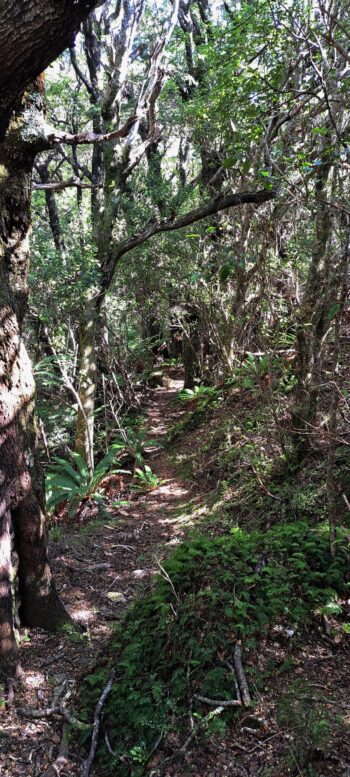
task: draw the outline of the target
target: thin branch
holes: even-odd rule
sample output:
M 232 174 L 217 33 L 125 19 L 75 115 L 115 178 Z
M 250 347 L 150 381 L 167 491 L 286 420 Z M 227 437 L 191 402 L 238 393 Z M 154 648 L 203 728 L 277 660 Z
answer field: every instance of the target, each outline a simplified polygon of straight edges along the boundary
M 64 724 L 63 728 L 62 737 L 57 757 L 53 763 L 41 773 L 40 777 L 58 777 L 61 773 L 67 766 L 68 757 L 69 753 L 69 740 L 68 725 Z
M 69 51 L 70 51 L 70 57 L 71 63 L 74 69 L 77 76 L 80 80 L 85 86 L 89 94 L 93 96 L 95 95 L 95 91 L 92 85 L 81 69 L 78 63 L 76 55 L 75 47 L 72 46 Z
M 145 141 L 138 146 L 135 150 L 134 154 L 131 155 L 131 160 L 127 167 L 123 173 L 123 177 L 127 178 L 131 173 L 138 165 L 144 155 L 150 146 L 160 141 L 161 137 L 160 131 L 155 130 L 154 134 L 147 137 Z
M 33 181 L 32 186 L 32 190 L 35 191 L 39 190 L 60 192 L 65 189 L 70 187 L 74 187 L 80 189 L 88 189 L 97 188 L 90 184 L 85 183 L 79 179 L 73 177 L 64 181 L 51 182 L 45 183 L 37 181 Z
M 251 703 L 251 698 L 249 689 L 248 685 L 243 668 L 242 661 L 242 645 L 238 642 L 235 647 L 234 654 L 234 662 L 235 672 L 237 677 L 241 692 L 243 702 L 244 706 L 249 706 Z
M 101 716 L 103 708 L 114 683 L 115 676 L 113 671 L 107 684 L 103 691 L 95 709 L 92 736 L 89 754 L 88 757 L 84 763 L 83 770 L 83 777 L 89 777 L 91 768 L 95 755 L 97 747 Z

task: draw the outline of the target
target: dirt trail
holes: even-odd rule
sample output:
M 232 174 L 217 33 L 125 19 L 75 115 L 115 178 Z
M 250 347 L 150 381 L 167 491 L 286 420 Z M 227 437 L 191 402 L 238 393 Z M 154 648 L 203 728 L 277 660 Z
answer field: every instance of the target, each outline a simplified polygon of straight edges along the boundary
M 146 408 L 146 426 L 150 437 L 161 446 L 148 454 L 148 462 L 161 481 L 159 486 L 152 491 L 128 497 L 128 504 L 116 510 L 111 518 L 71 526 L 65 525 L 58 541 L 50 543 L 50 558 L 58 589 L 63 600 L 72 617 L 83 625 L 87 631 L 82 635 L 54 636 L 39 630 L 20 630 L 20 644 L 21 660 L 26 677 L 25 686 L 16 690 L 16 705 L 38 709 L 61 703 L 71 709 L 74 705 L 74 697 L 80 678 L 96 661 L 96 656 L 107 642 L 113 625 L 139 592 L 149 589 L 152 578 L 158 572 L 157 562 L 167 554 L 173 545 L 180 541 L 192 519 L 186 511 L 189 503 L 192 511 L 201 496 L 193 494 L 193 484 L 180 481 L 170 454 L 161 444 L 168 430 L 182 412 L 174 401 L 176 393 L 181 387 L 181 381 L 169 379 L 168 387 L 155 390 Z M 18 715 L 14 706 L 10 711 L 2 707 L 0 726 L 0 777 L 50 777 L 44 770 L 55 760 L 62 734 L 62 719 L 58 717 L 35 719 Z M 69 761 L 60 775 L 81 776 L 82 755 L 72 746 Z

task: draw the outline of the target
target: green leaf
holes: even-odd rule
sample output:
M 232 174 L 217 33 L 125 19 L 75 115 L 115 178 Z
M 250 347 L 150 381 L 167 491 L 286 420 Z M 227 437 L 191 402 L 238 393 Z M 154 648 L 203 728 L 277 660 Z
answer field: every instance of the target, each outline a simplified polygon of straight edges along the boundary
M 340 311 L 341 307 L 339 303 L 334 303 L 329 310 L 327 314 L 327 318 L 329 321 L 333 320 Z
M 227 157 L 222 163 L 222 167 L 225 169 L 229 169 L 233 167 L 236 163 L 236 157 L 232 156 L 231 157 Z

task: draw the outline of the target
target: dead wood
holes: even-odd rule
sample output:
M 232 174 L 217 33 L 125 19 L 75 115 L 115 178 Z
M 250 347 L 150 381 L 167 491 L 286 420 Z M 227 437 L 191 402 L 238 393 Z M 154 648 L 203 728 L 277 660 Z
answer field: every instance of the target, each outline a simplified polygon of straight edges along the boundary
M 66 766 L 67 765 L 69 749 L 68 741 L 68 728 L 66 724 L 63 727 L 62 737 L 57 758 L 55 760 L 45 771 L 40 774 L 40 777 L 58 777 Z
M 243 668 L 242 661 L 242 645 L 238 642 L 235 647 L 234 654 L 234 663 L 235 671 L 238 682 L 240 688 L 242 699 L 244 706 L 248 706 L 251 702 L 251 697 L 248 684 L 245 675 Z
M 235 706 L 240 707 L 242 706 L 242 702 L 236 699 L 232 700 L 215 700 L 198 694 L 194 694 L 194 698 L 203 703 L 207 704 L 211 706 L 220 707 L 230 707 Z
M 21 707 L 17 708 L 18 714 L 24 717 L 28 717 L 36 719 L 47 718 L 56 715 L 62 716 L 70 725 L 81 730 L 91 729 L 90 723 L 89 725 L 77 719 L 69 710 L 62 706 L 52 706 L 41 709 L 36 709 L 28 707 Z
M 115 677 L 114 672 L 113 672 L 110 677 L 108 682 L 102 693 L 100 698 L 96 706 L 94 716 L 92 736 L 89 754 L 88 757 L 84 763 L 83 770 L 83 777 L 89 777 L 91 768 L 93 763 L 97 747 L 101 716 L 103 708 L 113 685 Z

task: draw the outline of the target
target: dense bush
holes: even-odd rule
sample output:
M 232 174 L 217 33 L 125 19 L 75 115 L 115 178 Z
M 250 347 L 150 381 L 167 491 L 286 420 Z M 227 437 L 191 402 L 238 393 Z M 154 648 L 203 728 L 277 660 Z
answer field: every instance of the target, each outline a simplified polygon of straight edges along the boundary
M 109 698 L 106 713 L 108 736 L 116 754 L 114 761 L 118 774 L 122 774 L 121 754 L 127 756 L 126 774 L 132 765 L 132 775 L 141 774 L 155 740 L 173 729 L 178 733 L 187 725 L 189 702 L 194 693 L 210 693 L 217 698 L 232 698 L 235 694 L 231 675 L 220 673 L 219 684 L 215 687 L 219 659 L 230 659 L 236 639 L 241 639 L 246 649 L 254 648 L 257 639 L 277 622 L 293 627 L 336 600 L 347 587 L 348 551 L 345 537 L 339 533 L 336 558 L 330 557 L 328 532 L 325 528 L 310 529 L 305 522 L 274 527 L 265 533 L 247 533 L 238 529 L 223 537 L 198 536 L 182 544 L 164 566 L 152 593 L 136 602 L 115 630 L 112 645 L 112 662 L 117 668 L 117 680 Z M 107 670 L 88 676 L 84 687 L 83 700 L 87 710 L 91 710 L 106 677 Z M 109 755 L 109 774 L 113 773 Z M 224 714 L 227 719 L 233 711 Z

